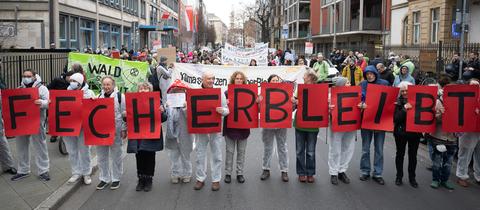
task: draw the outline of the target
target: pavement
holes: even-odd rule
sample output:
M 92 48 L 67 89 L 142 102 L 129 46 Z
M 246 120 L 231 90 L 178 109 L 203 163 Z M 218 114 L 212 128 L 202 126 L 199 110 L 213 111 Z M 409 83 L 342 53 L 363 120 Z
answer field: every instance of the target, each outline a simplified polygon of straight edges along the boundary
M 170 184 L 170 164 L 167 151 L 157 152 L 156 168 L 152 192 L 136 192 L 135 187 L 137 182 L 135 157 L 132 153 L 125 156 L 124 163 L 124 172 L 119 189 L 115 190 L 106 189 L 99 191 L 95 189 L 98 179 L 98 173 L 94 176 L 92 185 L 88 186 L 82 185 L 67 199 L 60 205 L 58 209 L 84 209 L 88 210 L 103 209 L 403 209 L 480 209 L 479 193 L 480 185 L 472 184 L 467 189 L 456 185 L 455 190 L 449 191 L 444 188 L 436 189 L 430 188 L 431 178 L 431 172 L 425 169 L 430 163 L 424 144 L 419 148 L 417 171 L 418 190 L 408 185 L 408 180 L 404 178 L 404 186 L 395 186 L 395 144 L 391 133 L 387 135 L 384 151 L 384 177 L 386 185 L 382 186 L 372 181 L 363 182 L 359 180 L 359 164 L 361 153 L 361 140 L 358 135 L 354 156 L 347 174 L 352 182 L 348 185 L 341 183 L 337 186 L 330 184 L 330 177 L 328 173 L 328 146 L 325 142 L 325 129 L 321 129 L 316 147 L 316 182 L 312 184 L 299 183 L 295 171 L 295 155 L 294 130 L 290 128 L 288 132 L 289 168 L 290 183 L 282 183 L 276 157 L 272 158 L 272 171 L 270 179 L 264 181 L 260 180 L 263 149 L 260 129 L 254 129 L 248 140 L 245 170 L 246 183 L 242 184 L 238 183 L 233 175 L 231 184 L 225 184 L 222 179 L 220 191 L 214 192 L 210 190 L 211 185 L 209 177 L 203 190 L 193 191 L 194 182 L 186 184 Z M 405 159 L 404 172 L 407 173 L 407 160 Z M 454 168 L 450 179 L 454 181 Z M 194 151 L 191 158 L 194 160 Z

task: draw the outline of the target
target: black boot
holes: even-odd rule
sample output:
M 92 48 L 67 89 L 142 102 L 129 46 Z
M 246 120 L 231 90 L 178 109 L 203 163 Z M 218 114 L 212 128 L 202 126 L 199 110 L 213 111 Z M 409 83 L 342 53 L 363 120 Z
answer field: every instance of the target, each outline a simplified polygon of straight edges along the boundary
M 152 187 L 152 178 L 154 177 L 150 176 L 145 176 L 145 182 L 144 191 L 147 192 L 151 191 Z
M 136 187 L 136 191 L 140 191 L 144 190 L 145 184 L 145 180 L 144 175 L 138 175 L 138 182 Z

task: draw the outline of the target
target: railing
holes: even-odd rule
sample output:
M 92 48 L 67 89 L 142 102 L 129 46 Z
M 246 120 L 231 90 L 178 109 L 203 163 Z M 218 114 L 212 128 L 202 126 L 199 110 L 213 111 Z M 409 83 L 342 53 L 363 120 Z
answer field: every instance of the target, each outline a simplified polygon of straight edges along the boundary
M 68 54 L 71 50 L 57 50 L 35 49 L 10 49 L 8 50 L 0 50 L 0 76 L 4 81 L 7 88 L 15 88 L 20 85 L 23 70 L 30 69 L 34 70 L 42 77 L 42 81 L 46 84 L 50 83 L 54 78 L 60 76 L 63 72 L 63 70 L 68 61 Z

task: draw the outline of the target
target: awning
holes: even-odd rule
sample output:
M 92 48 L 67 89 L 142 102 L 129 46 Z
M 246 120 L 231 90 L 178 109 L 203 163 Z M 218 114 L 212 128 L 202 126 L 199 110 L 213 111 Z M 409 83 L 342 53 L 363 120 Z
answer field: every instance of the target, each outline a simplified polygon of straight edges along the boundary
M 178 32 L 178 28 L 174 26 L 163 26 L 163 28 L 158 27 L 160 26 L 152 25 L 139 25 L 139 29 L 141 30 L 154 31 L 162 31 L 177 30 Z

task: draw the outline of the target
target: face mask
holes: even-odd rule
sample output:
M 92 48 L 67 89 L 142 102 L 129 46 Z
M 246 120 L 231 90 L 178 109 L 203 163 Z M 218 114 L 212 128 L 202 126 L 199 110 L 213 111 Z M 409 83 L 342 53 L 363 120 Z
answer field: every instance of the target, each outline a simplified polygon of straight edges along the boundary
M 23 78 L 22 81 L 25 85 L 28 85 L 32 83 L 33 81 L 33 79 L 31 78 Z
M 73 90 L 75 90 L 79 87 L 79 83 L 77 82 L 70 82 L 69 88 Z

